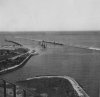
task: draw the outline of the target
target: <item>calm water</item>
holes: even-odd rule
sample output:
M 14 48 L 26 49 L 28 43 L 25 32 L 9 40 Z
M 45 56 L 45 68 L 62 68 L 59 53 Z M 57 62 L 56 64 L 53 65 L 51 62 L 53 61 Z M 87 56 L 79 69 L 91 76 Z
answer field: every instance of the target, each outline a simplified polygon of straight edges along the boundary
M 21 80 L 39 75 L 66 75 L 72 77 L 80 84 L 90 97 L 99 97 L 99 88 L 100 70 L 100 51 L 84 49 L 75 47 L 73 46 L 77 45 L 86 46 L 91 47 L 89 46 L 96 47 L 100 48 L 100 35 L 92 34 L 69 34 L 71 35 L 63 34 L 35 34 L 29 33 L 31 34 L 16 34 L 0 35 L 1 39 L 1 41 L 6 37 L 9 39 L 13 39 L 19 41 L 24 44 L 26 45 L 33 46 L 35 44 L 36 47 L 36 44 L 31 41 L 27 40 L 19 39 L 14 39 L 14 36 L 18 36 L 31 38 L 38 39 L 43 39 L 51 41 L 55 40 L 55 41 L 64 43 L 67 45 L 63 47 L 56 46 L 58 47 L 50 46 L 47 50 L 43 50 L 40 55 L 34 56 L 30 59 L 24 67 L 11 73 L 1 76 L 10 81 L 14 81 Z M 71 44 L 72 46 L 67 46 Z

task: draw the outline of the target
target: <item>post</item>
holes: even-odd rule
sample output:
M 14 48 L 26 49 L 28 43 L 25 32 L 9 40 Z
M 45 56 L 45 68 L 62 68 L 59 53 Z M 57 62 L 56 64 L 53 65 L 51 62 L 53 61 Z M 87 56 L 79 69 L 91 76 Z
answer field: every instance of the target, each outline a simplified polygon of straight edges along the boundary
M 13 96 L 16 97 L 16 85 L 14 85 L 13 88 Z
M 26 97 L 26 92 L 27 91 L 23 90 L 23 97 Z
M 8 96 L 6 94 L 6 82 L 7 81 L 3 80 L 4 90 L 4 97 Z

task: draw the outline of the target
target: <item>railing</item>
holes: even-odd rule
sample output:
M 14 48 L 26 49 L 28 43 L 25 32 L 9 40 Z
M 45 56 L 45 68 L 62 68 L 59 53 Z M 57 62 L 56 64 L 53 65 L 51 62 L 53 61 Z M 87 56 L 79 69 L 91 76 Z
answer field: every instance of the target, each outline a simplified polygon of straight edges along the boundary
M 22 87 L 18 86 L 13 83 L 11 83 L 3 79 L 0 79 L 0 97 L 34 97 L 34 95 L 31 91 L 27 89 L 23 89 Z

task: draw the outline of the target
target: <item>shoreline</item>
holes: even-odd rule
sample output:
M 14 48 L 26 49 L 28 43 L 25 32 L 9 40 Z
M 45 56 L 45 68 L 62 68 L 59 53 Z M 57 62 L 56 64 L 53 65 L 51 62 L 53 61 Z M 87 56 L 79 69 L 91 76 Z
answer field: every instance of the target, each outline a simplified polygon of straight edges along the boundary
M 29 53 L 29 55 L 20 63 L 14 66 L 9 67 L 6 69 L 0 71 L 0 75 L 6 74 L 16 70 L 24 66 L 32 56 L 38 55 L 39 54 L 35 51 L 33 54 L 33 50 L 28 48 L 30 50 L 26 53 L 20 55 L 24 55 Z M 19 56 L 19 55 L 18 54 L 18 56 Z M 16 57 L 16 56 L 15 55 L 15 57 Z M 12 56 L 12 58 L 13 58 L 13 57 Z

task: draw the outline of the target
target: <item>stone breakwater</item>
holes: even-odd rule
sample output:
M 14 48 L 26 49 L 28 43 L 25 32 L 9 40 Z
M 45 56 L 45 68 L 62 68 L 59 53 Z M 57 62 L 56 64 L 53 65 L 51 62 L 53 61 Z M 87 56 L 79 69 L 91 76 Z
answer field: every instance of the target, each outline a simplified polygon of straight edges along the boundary
M 29 48 L 23 47 L 18 47 L 20 48 L 10 49 L 9 48 L 7 49 L 8 48 L 4 49 L 5 48 L 0 49 L 0 74 L 7 73 L 9 71 L 11 71 L 17 69 L 17 68 L 22 66 L 26 64 L 26 63 L 32 56 L 37 54 L 35 51 L 35 50 Z
M 68 76 L 38 76 L 40 77 L 36 77 L 25 79 L 27 80 L 17 82 L 17 85 L 19 85 L 32 91 L 33 91 L 34 95 L 34 97 L 38 97 L 36 96 L 41 97 L 89 97 L 87 94 L 79 85 L 74 79 Z

